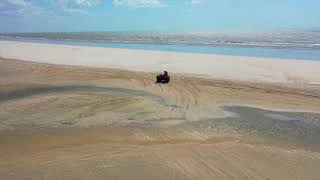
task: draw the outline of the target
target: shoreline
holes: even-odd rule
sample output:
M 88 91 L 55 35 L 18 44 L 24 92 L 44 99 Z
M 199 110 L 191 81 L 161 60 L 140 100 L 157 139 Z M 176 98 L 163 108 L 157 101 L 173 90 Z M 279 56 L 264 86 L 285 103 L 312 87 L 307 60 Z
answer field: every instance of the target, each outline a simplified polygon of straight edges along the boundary
M 307 84 L 317 86 L 320 82 L 320 62 L 316 61 L 275 59 L 269 58 L 261 58 L 234 56 L 216 55 L 190 53 L 172 52 L 153 51 L 125 49 L 75 46 L 63 45 L 44 44 L 0 41 L 0 57 L 10 59 L 16 59 L 44 63 L 93 67 L 111 68 L 150 72 L 159 72 L 166 70 L 172 73 L 184 74 L 188 75 L 221 79 L 236 80 L 254 82 L 264 82 L 294 84 Z
M 283 46 L 283 44 L 270 44 L 266 46 L 262 44 L 246 42 L 239 43 L 235 42 L 228 42 L 228 41 L 216 44 L 217 43 L 197 43 L 174 41 L 171 44 L 169 41 L 163 42 L 155 42 L 127 41 L 122 41 L 120 36 L 120 41 L 109 41 L 103 38 L 96 39 L 84 38 L 74 39 L 76 38 L 59 38 L 45 37 L 22 36 L 16 35 L 18 36 L 2 37 L 0 35 L 0 41 L 8 41 L 23 42 L 47 44 L 69 45 L 76 46 L 81 46 L 100 47 L 111 48 L 134 49 L 157 51 L 184 52 L 206 54 L 215 54 L 237 56 L 243 56 L 267 58 L 296 59 L 318 61 L 320 56 L 320 52 L 318 48 L 314 48 L 315 44 L 307 44 L 296 46 L 293 43 L 292 46 Z M 118 38 L 116 34 L 114 38 Z

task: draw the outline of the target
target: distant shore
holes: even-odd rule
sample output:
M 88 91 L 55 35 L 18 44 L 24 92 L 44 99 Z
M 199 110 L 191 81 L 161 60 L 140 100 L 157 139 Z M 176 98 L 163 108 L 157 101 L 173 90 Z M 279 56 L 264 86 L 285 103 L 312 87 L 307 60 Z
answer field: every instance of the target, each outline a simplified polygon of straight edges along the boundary
M 289 59 L 299 59 L 315 61 L 320 61 L 320 49 L 319 32 L 309 31 L 274 31 L 272 32 L 263 32 L 231 33 L 224 32 L 219 33 L 209 32 L 205 33 L 195 32 L 192 33 L 180 32 L 171 33 L 167 32 L 72 32 L 28 33 L 18 33 L 0 34 L 0 41 L 29 42 L 29 43 L 52 44 L 92 47 L 117 48 L 139 50 L 174 52 L 197 53 L 217 55 L 238 56 Z M 301 41 L 302 37 L 305 40 Z
M 173 73 L 188 74 L 205 77 L 213 77 L 213 78 L 260 82 L 300 84 L 309 84 L 316 85 L 320 84 L 320 62 L 314 61 L 274 59 L 270 58 L 239 57 L 235 56 L 214 55 L 202 54 L 168 52 L 137 50 L 111 48 L 88 47 L 74 46 L 15 42 L 5 41 L 0 41 L 0 58 L 17 59 L 45 63 L 68 65 L 76 65 L 93 67 L 112 68 L 150 72 L 159 72 L 166 70 Z

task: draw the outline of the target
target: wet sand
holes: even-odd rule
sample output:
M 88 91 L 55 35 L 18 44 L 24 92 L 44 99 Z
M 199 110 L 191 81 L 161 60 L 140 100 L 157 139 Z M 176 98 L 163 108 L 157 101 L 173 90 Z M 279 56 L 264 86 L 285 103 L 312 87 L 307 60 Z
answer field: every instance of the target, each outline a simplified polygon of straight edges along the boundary
M 0 177 L 7 179 L 318 179 L 320 164 L 320 86 L 312 84 L 303 85 L 295 84 L 266 83 L 194 77 L 190 75 L 172 74 L 172 80 L 168 85 L 155 84 L 155 73 L 102 68 L 95 68 L 35 63 L 17 60 L 0 59 Z

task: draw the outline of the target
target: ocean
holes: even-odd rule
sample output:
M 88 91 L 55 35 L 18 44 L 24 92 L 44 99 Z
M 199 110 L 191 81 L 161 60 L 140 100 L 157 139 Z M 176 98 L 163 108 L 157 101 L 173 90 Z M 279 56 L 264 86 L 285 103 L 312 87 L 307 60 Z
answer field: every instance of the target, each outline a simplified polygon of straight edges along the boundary
M 100 47 L 124 48 L 129 49 L 137 49 L 163 51 L 198 53 L 226 55 L 257 57 L 265 57 L 285 59 L 320 60 L 320 31 L 279 31 L 276 32 L 218 33 L 177 33 L 143 32 L 70 32 L 48 33 L 14 33 L 0 34 L 0 40 L 11 41 L 41 43 Z

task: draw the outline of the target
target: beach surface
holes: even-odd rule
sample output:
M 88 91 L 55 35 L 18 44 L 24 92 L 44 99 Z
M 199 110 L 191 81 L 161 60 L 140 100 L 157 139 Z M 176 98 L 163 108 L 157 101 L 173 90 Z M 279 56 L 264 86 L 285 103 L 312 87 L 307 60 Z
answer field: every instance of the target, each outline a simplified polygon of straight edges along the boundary
M 187 53 L 167 52 L 123 49 L 91 47 L 74 46 L 47 44 L 28 43 L 20 42 L 0 41 L 0 57 L 12 59 L 17 59 L 45 63 L 72 65 L 77 65 L 93 67 L 102 67 L 151 72 L 159 72 L 166 70 L 170 72 L 188 74 L 208 76 L 216 78 L 249 81 L 258 81 L 284 83 L 289 83 L 320 84 L 320 61 L 313 61 L 291 60 L 263 58 L 229 56 L 219 55 L 197 54 Z
M 0 42 L 0 177 L 8 179 L 173 179 L 317 179 L 320 175 L 320 86 L 319 61 L 281 60 L 195 54 L 85 47 L 9 42 Z M 168 70 L 173 80 L 168 84 L 155 84 L 155 76 L 163 70 Z

